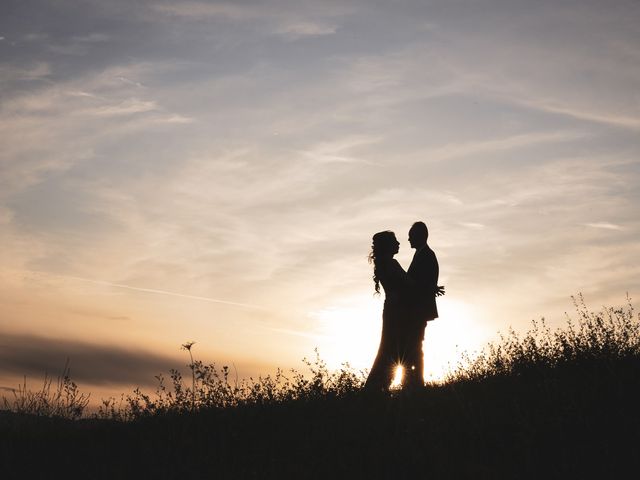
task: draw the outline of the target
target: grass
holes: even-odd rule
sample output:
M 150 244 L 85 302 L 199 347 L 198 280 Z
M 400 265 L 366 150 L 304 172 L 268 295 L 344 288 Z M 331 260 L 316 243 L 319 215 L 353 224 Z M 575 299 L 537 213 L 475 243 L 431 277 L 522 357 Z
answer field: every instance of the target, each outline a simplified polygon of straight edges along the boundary
M 89 395 L 80 392 L 76 383 L 71 380 L 68 359 L 62 373 L 57 379 L 54 390 L 52 387 L 53 379 L 46 374 L 41 389 L 34 391 L 28 389 L 26 376 L 22 385 L 18 386 L 12 393 L 12 398 L 2 397 L 2 405 L 4 410 L 22 414 L 69 419 L 76 419 L 81 418 L 89 402 Z
M 385 396 L 362 391 L 364 375 L 347 367 L 331 373 L 319 357 L 305 362 L 310 374 L 278 371 L 275 375 L 239 382 L 227 367 L 217 368 L 192 359 L 192 342 L 184 345 L 190 356 L 190 378 L 185 382 L 178 370 L 171 371 L 168 379 L 159 374 L 157 391 L 151 396 L 137 390 L 119 400 L 107 399 L 96 416 L 78 419 L 78 409 L 16 408 L 16 405 L 38 405 L 19 401 L 21 393 L 0 418 L 0 464 L 5 472 L 16 472 L 23 478 L 42 478 L 48 470 L 30 460 L 37 456 L 42 464 L 80 478 L 366 478 L 405 478 L 412 476 L 439 478 L 610 478 L 638 471 L 635 459 L 640 442 L 640 323 L 629 300 L 627 307 L 590 312 L 579 295 L 574 301 L 579 316 L 565 328 L 552 331 L 543 322 L 534 322 L 532 329 L 521 336 L 511 331 L 477 356 L 465 358 L 444 382 L 410 394 L 400 391 Z

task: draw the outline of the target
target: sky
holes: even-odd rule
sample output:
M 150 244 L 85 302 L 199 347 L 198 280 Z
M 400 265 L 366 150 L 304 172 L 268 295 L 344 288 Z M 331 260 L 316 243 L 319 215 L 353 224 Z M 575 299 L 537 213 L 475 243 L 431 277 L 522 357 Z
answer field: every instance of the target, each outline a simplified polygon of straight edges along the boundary
M 374 232 L 393 229 L 402 243 L 397 258 L 406 269 L 413 255 L 406 235 L 413 221 L 426 221 L 447 294 L 439 302 L 440 318 L 427 327 L 425 350 L 427 379 L 438 381 L 465 351 L 476 351 L 511 328 L 523 332 L 542 316 L 551 327 L 562 327 L 575 309 L 570 296 L 582 293 L 590 309 L 623 304 L 640 293 L 640 4 L 636 1 L 317 1 L 294 0 L 241 1 L 7 0 L 0 9 L 0 389 L 13 389 L 25 375 L 36 387 L 45 373 L 58 374 L 69 357 L 72 377 L 96 398 L 153 385 L 157 374 L 188 363 L 180 344 L 193 340 L 196 359 L 234 367 L 241 377 L 257 376 L 281 368 L 303 368 L 301 359 L 318 353 L 333 369 L 348 361 L 356 370 L 370 367 L 379 341 L 383 297 L 375 297 L 367 256 Z

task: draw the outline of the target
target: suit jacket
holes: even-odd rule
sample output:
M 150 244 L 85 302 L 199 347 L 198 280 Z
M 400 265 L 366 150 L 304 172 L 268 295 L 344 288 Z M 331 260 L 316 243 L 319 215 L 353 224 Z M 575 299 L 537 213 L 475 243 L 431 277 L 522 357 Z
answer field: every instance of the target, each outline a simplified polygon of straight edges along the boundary
M 435 254 L 427 244 L 426 246 L 416 252 L 407 272 L 408 275 L 413 282 L 412 295 L 412 302 L 418 316 L 423 320 L 432 320 L 438 317 L 435 294 L 437 288 L 439 272 L 439 265 Z

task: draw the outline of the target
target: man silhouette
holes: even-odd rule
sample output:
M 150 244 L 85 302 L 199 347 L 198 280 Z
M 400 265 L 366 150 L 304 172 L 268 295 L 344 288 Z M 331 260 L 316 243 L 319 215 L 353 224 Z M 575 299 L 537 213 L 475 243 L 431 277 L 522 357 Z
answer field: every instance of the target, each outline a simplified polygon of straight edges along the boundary
M 408 234 L 410 244 L 416 251 L 407 273 L 413 284 L 409 296 L 409 305 L 406 326 L 405 349 L 405 383 L 408 388 L 424 386 L 424 370 L 423 343 L 426 325 L 428 321 L 438 318 L 438 314 L 435 297 L 444 294 L 444 288 L 437 285 L 439 273 L 439 267 L 435 252 L 427 245 L 428 231 L 425 222 L 415 222 L 410 229 Z

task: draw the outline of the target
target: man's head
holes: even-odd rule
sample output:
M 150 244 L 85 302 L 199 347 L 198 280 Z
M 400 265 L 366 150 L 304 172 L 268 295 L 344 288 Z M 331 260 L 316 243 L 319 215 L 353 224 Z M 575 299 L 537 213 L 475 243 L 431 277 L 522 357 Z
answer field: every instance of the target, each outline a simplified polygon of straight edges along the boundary
M 413 224 L 409 231 L 409 241 L 412 248 L 418 249 L 426 245 L 428 236 L 428 231 L 427 227 L 425 223 L 420 221 Z

